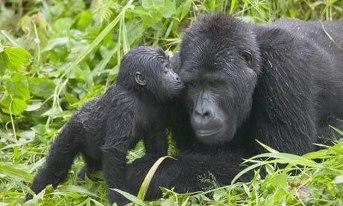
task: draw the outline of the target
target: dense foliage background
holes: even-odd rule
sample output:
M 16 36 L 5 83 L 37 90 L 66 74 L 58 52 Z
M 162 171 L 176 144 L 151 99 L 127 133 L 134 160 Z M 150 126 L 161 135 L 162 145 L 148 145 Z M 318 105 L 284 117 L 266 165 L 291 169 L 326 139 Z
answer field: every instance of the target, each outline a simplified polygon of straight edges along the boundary
M 35 172 L 44 162 L 44 158 L 54 137 L 76 109 L 94 97 L 101 94 L 115 80 L 118 69 L 118 62 L 129 49 L 143 44 L 159 46 L 168 51 L 172 52 L 178 49 L 182 32 L 198 14 L 207 11 L 219 11 L 234 15 L 250 22 L 268 22 L 283 17 L 297 18 L 307 20 L 330 20 L 343 18 L 343 0 L 291 0 L 287 1 L 275 0 L 271 1 L 257 0 L 154 0 L 125 1 L 107 0 L 0 0 L 0 205 L 24 205 L 24 196 L 29 190 L 29 184 Z M 264 162 L 257 159 L 249 160 L 255 164 L 248 169 L 256 169 L 265 164 L 269 175 L 265 180 L 260 180 L 258 174 L 251 183 L 238 183 L 200 193 L 182 195 L 167 191 L 165 199 L 151 204 L 172 205 L 211 204 L 224 205 L 228 204 L 261 205 L 343 205 L 343 141 L 334 146 L 302 157 L 280 153 L 269 148 Z M 82 165 L 82 161 L 78 160 L 71 171 L 69 180 L 55 191 L 50 187 L 28 204 L 61 205 L 107 205 L 106 188 L 99 173 L 99 181 L 77 182 L 75 175 Z M 129 156 L 129 160 L 141 156 L 145 151 L 140 144 Z M 274 165 L 275 162 L 290 163 L 288 167 L 278 171 Z M 295 176 L 290 176 L 288 172 L 300 166 L 302 170 Z M 131 199 L 141 205 L 147 204 L 137 199 Z

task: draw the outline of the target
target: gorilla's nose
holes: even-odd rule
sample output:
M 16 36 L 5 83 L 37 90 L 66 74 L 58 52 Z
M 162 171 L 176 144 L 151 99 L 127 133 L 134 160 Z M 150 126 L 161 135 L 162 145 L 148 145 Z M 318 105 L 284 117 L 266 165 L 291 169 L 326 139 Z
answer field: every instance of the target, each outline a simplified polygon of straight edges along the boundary
M 220 130 L 221 127 L 223 122 L 221 118 L 217 115 L 216 110 L 216 106 L 210 101 L 205 100 L 207 99 L 202 98 L 200 102 L 199 100 L 194 108 L 193 113 L 191 119 L 192 126 L 198 136 L 208 136 L 213 134 Z
M 178 75 L 175 79 L 177 84 L 179 85 L 183 85 L 183 82 L 182 82 L 180 77 Z
M 183 89 L 185 86 L 180 77 L 176 77 L 175 80 L 175 84 L 177 89 Z
M 206 109 L 195 109 L 194 114 L 197 118 L 207 118 L 211 117 L 211 113 L 210 110 Z
M 193 123 L 196 128 L 203 128 L 212 127 L 212 121 L 214 117 L 213 112 L 209 109 L 203 108 L 199 108 L 201 109 L 195 109 L 193 113 L 192 118 Z
M 194 108 L 193 113 L 194 122 L 197 124 L 202 125 L 210 123 L 211 119 L 213 119 L 214 116 L 212 102 L 207 99 L 209 98 L 199 98 Z

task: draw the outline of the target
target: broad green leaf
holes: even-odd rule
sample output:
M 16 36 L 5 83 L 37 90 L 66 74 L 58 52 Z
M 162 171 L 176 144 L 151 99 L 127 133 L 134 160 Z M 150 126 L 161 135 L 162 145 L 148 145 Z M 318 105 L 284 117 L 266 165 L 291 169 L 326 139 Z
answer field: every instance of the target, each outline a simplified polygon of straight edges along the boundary
M 238 6 L 238 0 L 232 0 L 230 6 L 230 12 L 229 13 L 231 14 L 235 12 L 237 10 Z
M 0 52 L 0 75 L 4 74 L 5 71 L 9 63 L 9 60 L 8 56 L 4 50 Z
M 154 5 L 153 0 L 142 0 L 142 7 L 147 10 L 152 9 L 150 8 L 154 7 Z
M 191 8 L 192 1 L 191 0 L 187 0 L 179 7 L 180 9 L 180 13 L 179 17 L 181 21 L 189 12 Z
M 26 50 L 22 48 L 16 47 L 5 47 L 4 51 L 7 55 L 8 59 L 7 69 L 14 70 L 21 70 L 25 68 L 30 62 L 30 53 Z
M 164 18 L 169 18 L 174 14 L 175 10 L 175 2 L 170 0 L 165 0 L 165 2 L 161 8 L 162 9 L 158 9 L 161 11 Z
M 79 103 L 79 99 L 72 95 L 68 93 L 66 93 L 64 98 L 66 102 L 67 102 L 72 105 L 74 104 L 78 104 Z
M 35 133 L 33 130 L 28 130 L 20 132 L 17 133 L 19 137 L 20 137 L 27 140 L 33 140 L 36 134 Z
M 61 18 L 57 20 L 56 20 L 54 24 L 54 31 L 58 32 L 59 34 L 64 35 L 68 34 L 70 31 L 70 29 L 74 21 L 72 18 Z
M 274 184 L 274 187 L 283 188 L 281 189 L 286 189 L 287 185 L 288 187 L 287 179 L 287 175 L 283 172 L 279 174 L 273 176 L 272 180 Z
M 5 82 L 5 87 L 8 94 L 9 95 L 13 98 L 19 98 L 17 99 L 27 100 L 30 98 L 30 94 L 28 82 L 26 76 L 19 74 L 15 74 L 10 78 L 12 79 L 7 79 Z
M 63 111 L 60 107 L 52 107 L 52 108 L 48 110 L 44 113 L 43 112 L 42 116 L 47 116 L 56 117 L 60 115 Z
M 105 68 L 113 56 L 114 54 L 118 52 L 118 45 L 111 50 L 110 51 L 106 50 L 104 51 L 107 51 L 102 53 L 105 53 L 101 56 L 103 56 L 103 58 L 96 66 L 91 72 L 91 76 L 94 78 L 101 75 L 101 74 L 106 73 L 109 71 L 105 71 L 104 72 Z
M 27 105 L 27 103 L 26 101 L 21 99 L 15 98 L 12 99 L 10 96 L 7 96 L 1 101 L 0 106 L 3 112 L 8 114 L 19 115 L 24 111 Z
M 340 176 L 336 176 L 333 182 L 336 184 L 343 184 L 343 175 L 338 175 Z
M 140 6 L 136 6 L 134 10 L 130 11 L 133 13 L 139 16 L 140 18 L 144 18 L 144 16 L 151 16 L 148 10 L 145 10 L 144 8 Z
M 38 110 L 43 104 L 43 103 L 39 101 L 37 102 L 33 102 L 33 103 L 28 105 L 25 110 L 26 111 L 28 111 L 29 112 Z
M 142 37 L 144 33 L 144 27 L 141 21 L 136 20 L 132 20 L 127 22 L 127 39 L 129 44 L 132 45 L 133 43 L 141 38 L 143 38 Z
M 59 37 L 61 38 L 57 38 L 49 40 L 47 44 L 43 49 L 42 52 L 46 52 L 54 49 L 58 47 L 65 46 L 69 41 L 70 40 L 66 37 Z
M 161 20 L 163 17 L 163 11 L 162 13 L 159 9 L 157 10 L 152 9 L 150 10 L 144 10 L 144 8 L 142 7 L 137 6 L 132 12 L 136 14 L 142 19 L 144 28 L 151 27 L 155 25 L 157 23 L 161 22 Z
M 93 21 L 93 16 L 91 11 L 84 11 L 79 14 L 78 13 L 77 19 L 76 26 L 78 29 L 82 29 L 90 25 Z
M 31 93 L 39 97 L 47 98 L 51 96 L 53 93 L 56 85 L 55 84 L 52 80 L 44 78 L 32 77 L 28 79 L 29 81 L 29 85 Z
M 81 69 L 81 67 L 80 66 L 76 66 L 72 71 L 70 74 L 69 78 L 72 79 L 82 80 L 85 81 L 90 78 L 92 78 L 91 76 L 91 72 L 89 68 L 85 67 Z

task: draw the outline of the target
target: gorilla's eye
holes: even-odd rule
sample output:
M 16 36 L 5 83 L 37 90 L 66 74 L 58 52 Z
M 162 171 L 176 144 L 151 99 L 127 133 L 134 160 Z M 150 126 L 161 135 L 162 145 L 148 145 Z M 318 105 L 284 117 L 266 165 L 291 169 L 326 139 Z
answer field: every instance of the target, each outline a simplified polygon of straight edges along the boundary
M 186 70 L 189 72 L 193 72 L 195 69 L 195 67 L 190 67 Z
M 242 55 L 245 61 L 250 65 L 252 62 L 252 56 L 250 52 L 248 51 L 244 51 Z

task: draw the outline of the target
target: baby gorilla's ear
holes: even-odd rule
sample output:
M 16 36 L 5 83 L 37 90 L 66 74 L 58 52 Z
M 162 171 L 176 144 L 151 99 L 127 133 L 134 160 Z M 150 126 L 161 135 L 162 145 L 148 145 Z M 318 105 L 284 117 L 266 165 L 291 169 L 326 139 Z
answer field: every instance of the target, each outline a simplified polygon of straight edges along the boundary
M 135 75 L 135 80 L 137 84 L 144 86 L 146 85 L 146 81 L 144 76 L 145 75 L 141 74 L 141 72 L 136 72 Z

